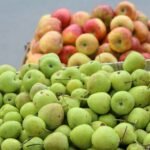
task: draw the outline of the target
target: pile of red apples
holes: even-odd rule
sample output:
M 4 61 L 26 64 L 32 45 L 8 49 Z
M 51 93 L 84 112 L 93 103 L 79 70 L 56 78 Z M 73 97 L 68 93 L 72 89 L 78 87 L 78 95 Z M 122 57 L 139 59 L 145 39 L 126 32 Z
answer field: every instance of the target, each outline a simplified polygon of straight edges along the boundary
M 64 65 L 69 66 L 80 65 L 86 63 L 91 60 L 96 60 L 102 63 L 113 63 L 123 61 L 126 57 L 131 51 L 136 51 L 142 54 L 146 59 L 150 59 L 150 21 L 148 17 L 142 12 L 138 10 L 134 4 L 128 1 L 122 1 L 117 4 L 115 8 L 113 8 L 108 4 L 101 4 L 93 8 L 91 12 L 83 11 L 72 12 L 67 8 L 60 8 L 52 12 L 53 13 L 43 15 L 40 19 L 35 30 L 34 36 L 30 43 L 29 50 L 27 54 L 25 63 L 37 63 L 39 59 L 45 54 L 50 53 L 55 53 L 59 56 L 61 61 Z

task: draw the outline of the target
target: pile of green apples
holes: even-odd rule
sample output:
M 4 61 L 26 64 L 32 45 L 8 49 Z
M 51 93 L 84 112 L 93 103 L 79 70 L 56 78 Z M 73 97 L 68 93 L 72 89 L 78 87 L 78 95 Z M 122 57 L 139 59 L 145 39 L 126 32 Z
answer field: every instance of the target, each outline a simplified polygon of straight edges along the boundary
M 17 71 L 13 66 L 6 64 L 0 66 L 0 149 L 3 150 L 77 150 L 133 150 L 144 150 L 150 147 L 150 70 L 146 69 L 147 63 L 144 57 L 140 53 L 133 51 L 128 55 L 120 68 L 120 66 L 112 67 L 111 65 L 92 60 L 87 63 L 77 66 L 66 67 L 62 64 L 58 55 L 54 53 L 50 53 L 42 56 L 36 64 L 29 63 L 21 66 Z

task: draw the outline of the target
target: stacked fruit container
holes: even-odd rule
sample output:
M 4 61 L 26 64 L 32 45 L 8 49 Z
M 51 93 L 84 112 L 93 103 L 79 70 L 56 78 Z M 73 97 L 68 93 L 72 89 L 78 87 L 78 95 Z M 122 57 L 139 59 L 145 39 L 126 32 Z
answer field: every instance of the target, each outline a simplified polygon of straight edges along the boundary
M 59 8 L 50 14 L 46 14 L 41 17 L 36 27 L 33 39 L 27 44 L 25 58 L 22 65 L 18 70 L 13 66 L 6 64 L 0 66 L 0 150 L 141 150 L 150 149 L 150 51 L 150 22 L 148 17 L 143 13 L 138 10 L 134 4 L 128 1 L 122 1 L 114 8 L 107 4 L 96 6 L 90 13 L 85 11 L 72 12 L 66 8 Z

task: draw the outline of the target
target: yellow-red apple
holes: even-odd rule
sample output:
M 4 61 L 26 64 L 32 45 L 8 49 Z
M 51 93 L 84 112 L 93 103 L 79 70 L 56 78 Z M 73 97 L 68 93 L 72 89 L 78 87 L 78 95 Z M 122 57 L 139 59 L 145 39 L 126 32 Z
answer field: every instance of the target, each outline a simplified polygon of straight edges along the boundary
M 73 66 L 79 66 L 88 62 L 92 60 L 86 55 L 82 53 L 78 52 L 76 53 L 75 53 L 69 58 L 67 66 L 70 66 L 68 67 Z
M 40 18 L 42 19 L 40 19 L 36 29 L 35 31 L 35 35 L 36 39 L 37 39 L 39 40 L 43 35 L 49 31 L 54 31 L 52 30 L 56 31 L 61 32 L 62 28 L 62 25 L 60 20 L 56 18 L 50 16 L 50 15 L 46 15 L 42 17 Z
M 31 63 L 38 64 L 39 59 L 44 55 L 40 53 L 31 53 L 33 52 L 29 53 L 25 63 Z
M 104 23 L 101 19 L 96 18 L 92 18 L 88 20 L 83 26 L 83 31 L 86 33 L 91 33 L 95 35 L 98 40 L 102 40 L 106 35 L 107 32 L 106 27 Z
M 89 13 L 85 11 L 78 11 L 74 13 L 73 12 L 71 19 L 71 23 L 73 24 L 77 24 L 82 27 L 88 19 L 92 18 L 91 17 Z
M 142 22 L 147 26 L 148 20 L 148 16 L 147 16 L 142 12 L 138 10 L 137 13 L 137 20 L 141 21 Z
M 30 51 L 33 53 L 39 53 L 41 51 L 40 48 L 39 44 L 39 40 L 37 40 L 34 38 L 33 38 L 30 43 Z
M 110 28 L 111 30 L 117 27 L 122 27 L 120 26 L 125 27 L 132 31 L 134 30 L 134 26 L 133 22 L 128 16 L 124 15 L 117 15 L 119 16 L 115 16 L 112 20 L 110 24 Z
M 104 44 L 100 45 L 97 51 L 97 55 L 101 53 L 106 52 L 113 53 L 112 49 L 110 47 L 109 43 L 102 43 Z
M 110 44 L 111 49 L 119 53 L 125 52 L 126 51 L 130 49 L 132 45 L 132 34 L 130 30 L 124 27 L 118 27 L 114 29 L 108 34 L 108 40 Z
M 100 5 L 99 5 L 94 8 L 92 12 L 92 17 L 96 18 L 100 18 L 102 21 L 103 19 L 103 21 L 107 28 L 108 27 L 109 27 L 111 21 L 115 14 L 114 15 L 114 10 L 113 9 L 110 5 L 104 4 Z
M 63 29 L 69 25 L 71 20 L 71 14 L 72 14 L 70 10 L 66 8 L 60 8 L 58 9 L 53 12 L 52 11 L 52 15 L 51 13 L 52 17 L 55 17 L 61 21 L 62 25 L 62 27 Z
M 142 50 L 145 52 L 150 53 L 150 43 L 144 43 L 140 46 L 142 46 Z
M 64 44 L 70 44 L 74 45 L 76 40 L 83 32 L 82 33 L 82 28 L 77 24 L 71 24 L 63 30 L 62 35 Z
M 114 63 L 118 61 L 116 57 L 112 54 L 107 52 L 105 52 L 98 54 L 95 58 L 95 60 L 100 62 L 103 63 Z
M 118 15 L 126 15 L 132 19 L 133 20 L 135 20 L 137 17 L 136 9 L 135 5 L 131 2 L 127 1 L 120 1 L 122 2 L 118 3 L 115 9 L 115 14 Z
M 150 32 L 150 21 L 149 19 L 147 25 L 149 30 Z
M 55 31 L 50 31 L 45 34 L 44 35 L 40 40 L 39 43 L 40 49 L 42 53 L 50 53 L 48 52 L 56 53 L 58 54 L 61 50 L 63 46 L 63 40 L 62 36 L 59 32 Z
M 148 36 L 148 31 L 149 33 L 148 28 L 143 22 L 139 21 L 134 21 L 134 32 L 133 32 L 135 37 L 137 37 L 140 41 L 141 43 L 146 41 Z
M 59 52 L 59 57 L 62 63 L 67 64 L 69 59 L 73 54 L 77 52 L 76 47 L 72 45 L 65 45 L 61 50 L 60 54 Z
M 150 31 L 149 31 L 146 42 L 149 43 L 150 43 Z
M 91 55 L 97 51 L 99 46 L 99 43 L 97 39 L 93 34 L 89 33 L 85 33 L 83 34 L 82 34 L 78 37 L 76 41 L 76 45 L 77 51 L 83 53 L 87 55 Z

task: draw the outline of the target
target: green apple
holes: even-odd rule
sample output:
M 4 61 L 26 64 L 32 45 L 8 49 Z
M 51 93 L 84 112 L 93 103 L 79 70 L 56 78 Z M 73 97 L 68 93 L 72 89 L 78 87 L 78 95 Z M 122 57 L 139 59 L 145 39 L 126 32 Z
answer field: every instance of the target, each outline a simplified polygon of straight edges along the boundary
M 150 130 L 150 122 L 149 122 L 146 127 L 146 130 L 149 134 Z
M 130 89 L 132 85 L 132 80 L 131 76 L 127 71 L 123 70 L 121 70 L 113 72 L 110 76 L 111 84 L 112 84 L 112 88 L 117 91 L 121 91 L 124 90 L 126 91 Z
M 87 101 L 89 108 L 98 114 L 105 114 L 109 112 L 110 108 L 111 99 L 110 95 L 104 92 L 99 92 L 92 94 L 88 97 Z
M 15 99 L 15 106 L 19 109 L 26 103 L 31 101 L 31 99 L 28 92 L 21 92 L 19 93 L 18 93 Z
M 110 113 L 107 114 L 101 115 L 100 115 L 98 120 L 102 122 L 108 126 L 113 127 L 115 127 L 117 124 L 117 118 L 115 117 L 116 116 Z
M 125 91 L 119 91 L 117 92 L 112 96 L 111 101 L 111 107 L 112 111 L 118 115 L 125 115 L 129 113 L 134 107 L 135 106 L 135 102 L 134 98 L 129 92 Z
M 12 65 L 6 64 L 2 64 L 4 65 L 0 65 L 0 76 L 3 72 L 8 71 L 13 71 L 15 73 L 17 71 L 16 68 L 15 69 Z
M 45 105 L 51 103 L 55 103 L 53 102 L 57 103 L 58 101 L 58 100 L 55 94 L 51 91 L 47 89 L 44 89 L 39 91 L 34 95 L 33 100 L 33 102 L 37 110 L 39 111 L 40 109 L 41 108 Z
M 46 55 L 42 56 L 39 60 L 39 69 L 44 73 L 47 78 L 50 78 L 52 75 L 54 73 L 62 68 L 62 66 L 61 62 L 58 58 L 57 55 L 56 57 L 52 55 L 56 55 L 56 54 L 53 53 L 53 54 Z
M 90 58 L 90 57 L 87 56 L 87 55 L 80 52 L 77 52 L 72 55 L 70 57 L 68 61 L 67 67 L 68 65 L 68 67 L 75 66 L 79 66 L 83 64 L 87 63 L 92 60 Z
M 144 139 L 145 137 L 148 133 L 143 129 L 137 129 L 135 132 L 137 137 L 137 141 L 141 144 L 143 144 Z
M 71 97 L 79 100 L 80 101 L 80 105 L 81 107 L 84 106 L 82 107 L 87 106 L 87 99 L 89 95 L 89 93 L 87 89 L 82 88 L 78 88 L 74 90 L 71 92 Z
M 143 108 L 150 114 L 150 105 L 148 105 Z
M 89 108 L 83 108 L 87 111 L 88 111 L 91 116 L 92 120 L 92 122 L 98 120 L 98 114 L 97 114 Z
M 2 107 L 3 103 L 3 95 L 0 91 L 0 109 Z
M 97 72 L 93 74 L 92 74 L 87 81 L 87 90 L 90 91 L 88 92 L 92 94 L 98 92 L 107 92 L 109 91 L 111 87 L 111 83 L 110 78 L 103 73 L 101 72 Z
M 27 71 L 24 76 L 22 80 L 22 83 L 25 89 L 25 90 L 29 92 L 31 88 L 34 84 L 40 82 L 38 83 L 43 83 L 43 85 L 46 81 L 46 78 L 44 74 L 40 71 L 36 69 L 32 69 L 28 71 Z
M 56 128 L 54 132 L 60 132 L 67 136 L 68 138 L 70 135 L 71 130 L 69 126 L 65 124 L 64 124 L 62 125 L 61 125 L 57 128 Z
M 100 62 L 93 60 L 92 60 L 84 64 L 82 64 L 79 68 L 80 72 L 85 74 L 89 76 L 98 71 L 102 68 L 102 64 Z
M 1 145 L 4 139 L 1 137 L 0 138 L 0 150 L 1 150 Z
M 20 135 L 22 128 L 21 124 L 17 121 L 7 121 L 3 123 L 0 127 L 0 137 L 5 138 L 18 138 Z
M 150 81 L 150 77 L 148 71 L 147 71 L 143 69 L 135 69 L 137 70 L 133 71 L 131 75 L 133 83 L 133 86 L 148 85 Z
M 32 115 L 28 115 L 28 117 L 27 115 L 23 121 L 22 125 L 25 130 L 29 136 L 40 136 L 46 129 L 46 125 L 44 121 L 40 118 L 36 116 Z
M 18 138 L 20 142 L 23 142 L 21 143 L 28 141 L 30 139 L 29 135 L 28 135 L 26 130 L 23 129 L 20 134 L 19 138 Z
M 34 95 L 39 91 L 44 89 L 48 89 L 47 85 L 46 85 L 43 83 L 35 83 L 31 88 L 29 94 L 31 99 L 33 99 Z
M 122 122 L 118 124 L 114 127 L 115 132 L 119 135 L 120 139 L 120 143 L 124 145 L 127 145 L 135 142 L 137 138 L 135 131 L 135 129 L 133 125 L 129 123 L 125 122 Z
M 23 64 L 19 69 L 19 76 L 22 80 L 26 72 L 32 69 L 37 69 L 38 70 L 39 69 L 39 65 L 38 64 L 30 63 L 25 63 L 27 64 Z
M 68 124 L 71 129 L 81 124 L 90 124 L 92 120 L 92 118 L 90 114 L 85 109 L 77 107 L 72 107 L 74 108 L 70 108 L 67 113 L 67 120 Z
M 49 130 L 50 128 L 50 130 L 53 129 L 51 130 L 55 129 L 63 123 L 64 119 L 64 111 L 62 105 L 57 103 L 51 103 L 49 104 L 48 104 L 44 106 L 40 109 L 38 113 L 38 117 L 42 119 L 46 124 Z
M 21 123 L 22 121 L 22 117 L 19 112 L 10 112 L 6 113 L 3 119 L 4 122 L 9 121 L 17 121 Z
M 6 113 L 11 112 L 18 112 L 19 111 L 15 106 L 8 104 L 4 104 L 0 109 L 0 118 L 3 118 L 4 117 Z
M 94 131 L 90 125 L 86 124 L 82 124 L 80 125 L 79 125 L 72 129 L 70 133 L 70 139 L 71 141 L 77 148 L 82 149 L 86 149 L 92 146 L 91 139 L 92 135 Z
M 73 66 L 71 67 L 65 67 L 63 72 L 62 73 L 62 79 L 61 83 L 62 81 L 64 85 L 67 85 L 68 81 L 72 79 L 79 79 L 80 80 L 81 79 L 81 75 L 80 71 L 77 67 Z
M 111 73 L 115 71 L 113 67 L 111 65 L 107 64 L 102 64 L 101 70 L 103 70 L 107 72 Z
M 129 144 L 126 149 L 127 150 L 145 150 L 145 149 L 141 144 L 137 143 L 131 143 L 133 144 Z
M 0 84 L 1 82 L 0 87 L 0 91 L 4 92 L 5 93 L 9 93 L 18 91 L 20 89 L 22 81 L 18 78 L 16 73 L 12 71 L 7 71 L 3 72 L 0 76 Z
M 83 88 L 83 84 L 81 80 L 77 79 L 73 79 L 69 80 L 66 86 L 66 89 L 69 94 L 73 93 L 71 92 L 74 91 L 75 89 L 82 88 Z
M 23 150 L 34 150 L 32 149 L 37 150 L 43 150 L 43 140 L 41 138 L 37 137 L 32 137 L 32 138 L 28 140 L 28 141 L 23 144 Z
M 62 95 L 66 94 L 66 86 L 65 86 L 61 83 L 54 83 L 48 88 L 53 92 L 54 92 L 57 97 Z
M 3 141 L 1 145 L 1 150 L 20 150 L 22 146 L 21 145 L 20 141 L 16 140 L 18 139 L 10 138 L 8 138 L 4 140 Z
M 95 120 L 97 121 L 93 121 L 91 124 L 91 127 L 95 130 L 99 128 L 101 126 L 107 125 L 105 123 L 99 120 Z
M 149 103 L 150 95 L 150 91 L 148 87 L 149 86 L 135 86 L 137 87 L 132 87 L 129 91 L 129 92 L 134 98 L 135 102 L 135 106 L 138 107 L 144 107 L 148 105 Z
M 15 101 L 17 94 L 15 93 L 5 93 L 3 97 L 3 103 L 6 104 L 10 104 L 14 106 L 15 106 Z
M 47 150 L 68 150 L 69 146 L 68 138 L 63 133 L 59 132 L 54 132 L 50 134 L 44 139 L 44 149 Z
M 127 56 L 124 61 L 123 64 L 123 69 L 129 72 L 130 73 L 131 73 L 137 69 L 144 69 L 145 67 L 146 62 L 144 56 L 138 52 L 134 51 L 131 51 Z
M 69 109 L 73 108 L 74 107 L 80 107 L 80 100 L 79 100 L 76 98 L 69 97 L 68 95 L 63 95 L 59 97 L 59 101 L 63 108 L 65 113 L 67 113 Z
M 143 144 L 145 148 L 145 149 L 149 149 L 150 147 L 150 133 L 148 133 L 145 137 L 143 143 Z
M 64 72 L 64 68 L 63 70 L 55 71 L 57 72 L 53 73 L 50 79 L 51 84 L 56 83 L 62 83 L 63 84 L 64 79 L 62 77 L 62 73 Z
M 36 115 L 37 114 L 37 110 L 33 102 L 28 102 L 24 104 L 20 109 L 20 113 L 23 118 L 24 118 L 29 115 Z
M 115 150 L 117 149 L 119 145 L 120 139 L 118 135 L 113 128 L 112 128 L 108 126 L 101 126 L 95 130 L 92 136 L 92 144 L 95 149 L 101 149 L 105 150 L 103 149 L 107 150 L 105 149 L 109 150 L 112 149 L 110 150 Z
M 137 129 L 144 129 L 147 125 L 149 123 L 150 119 L 149 113 L 144 109 L 139 107 L 134 108 L 130 113 L 129 113 L 127 117 L 127 121 L 134 125 Z

